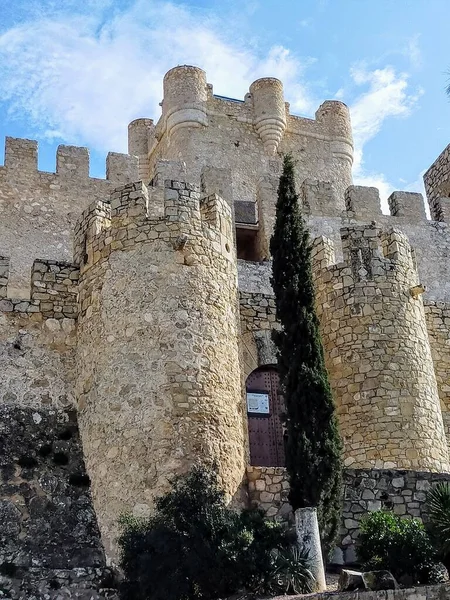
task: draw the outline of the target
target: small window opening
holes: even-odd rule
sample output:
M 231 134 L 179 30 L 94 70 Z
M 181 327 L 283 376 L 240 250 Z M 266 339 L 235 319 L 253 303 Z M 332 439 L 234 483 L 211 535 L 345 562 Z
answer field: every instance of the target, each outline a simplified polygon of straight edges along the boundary
M 258 240 L 258 230 L 240 227 L 236 227 L 236 240 L 237 258 L 248 261 L 258 262 L 263 259 L 261 258 Z

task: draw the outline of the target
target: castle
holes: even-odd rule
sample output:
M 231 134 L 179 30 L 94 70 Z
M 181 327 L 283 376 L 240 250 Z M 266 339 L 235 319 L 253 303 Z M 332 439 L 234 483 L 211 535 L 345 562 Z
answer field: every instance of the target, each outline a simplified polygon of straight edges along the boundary
M 275 203 L 283 153 L 293 153 L 302 209 L 314 240 L 313 257 L 318 311 L 328 367 L 344 443 L 345 503 L 337 560 L 352 563 L 360 515 L 386 505 L 399 514 L 426 517 L 425 492 L 434 480 L 449 479 L 450 379 L 450 151 L 448 147 L 424 175 L 432 221 L 427 219 L 421 194 L 394 191 L 389 200 L 390 215 L 382 215 L 378 190 L 352 185 L 352 131 L 348 108 L 339 101 L 324 101 L 313 120 L 291 115 L 279 79 L 267 78 L 254 81 L 243 101 L 217 96 L 200 68 L 180 65 L 165 74 L 161 117 L 157 123 L 144 117 L 129 124 L 129 155 L 108 154 L 105 180 L 90 178 L 87 149 L 60 145 L 54 174 L 37 170 L 37 142 L 7 137 L 4 167 L 0 167 L 0 456 L 3 478 L 0 500 L 0 562 L 29 569 L 92 570 L 115 558 L 119 516 L 126 510 L 145 517 L 174 474 L 184 472 L 198 457 L 216 461 L 222 483 L 231 502 L 261 505 L 270 517 L 290 518 L 283 452 L 282 410 L 271 331 L 276 325 L 268 247 L 275 216 Z

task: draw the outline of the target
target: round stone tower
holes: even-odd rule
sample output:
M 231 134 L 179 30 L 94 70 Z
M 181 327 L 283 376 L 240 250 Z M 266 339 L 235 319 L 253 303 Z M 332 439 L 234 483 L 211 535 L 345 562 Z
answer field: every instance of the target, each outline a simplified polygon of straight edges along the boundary
M 426 325 L 420 286 L 412 252 L 407 237 L 394 230 L 382 234 L 374 224 L 341 229 L 344 261 L 334 266 L 334 247 L 325 237 L 315 241 L 314 253 L 317 305 L 330 378 L 335 397 L 344 447 L 345 466 L 355 468 L 402 469 L 437 472 L 449 471 L 448 452 Z
M 282 82 L 275 78 L 261 78 L 252 83 L 250 87 L 250 92 L 253 101 L 254 119 L 254 124 L 268 154 L 275 155 L 286 128 L 286 110 Z
M 164 92 L 164 98 L 162 106 L 163 116 L 166 122 L 167 133 L 169 135 L 181 127 L 197 127 L 206 126 L 208 122 L 206 110 L 207 92 L 206 72 L 197 67 L 184 65 L 172 69 L 167 72 L 164 78 L 163 84 Z
M 110 204 L 99 202 L 84 213 L 76 231 L 75 256 L 81 266 L 77 361 L 77 395 L 79 407 L 79 423 L 88 472 L 91 478 L 93 498 L 107 554 L 114 557 L 118 518 L 125 510 L 141 516 L 149 514 L 155 497 L 168 490 L 171 477 L 187 470 L 197 460 L 217 463 L 220 478 L 229 499 L 238 492 L 245 470 L 244 410 L 238 355 L 238 318 L 236 261 L 234 257 L 231 210 L 225 201 L 215 195 L 202 199 L 195 185 L 169 181 L 165 190 L 164 217 L 157 219 L 149 215 L 149 192 L 143 183 L 130 184 L 114 192 Z

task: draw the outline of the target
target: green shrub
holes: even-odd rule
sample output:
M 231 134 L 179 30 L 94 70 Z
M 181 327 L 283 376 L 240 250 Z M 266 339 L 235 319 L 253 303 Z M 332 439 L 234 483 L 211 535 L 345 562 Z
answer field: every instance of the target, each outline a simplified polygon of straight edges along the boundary
M 119 542 L 121 549 L 121 566 L 125 575 L 121 591 L 122 600 L 209 600 L 225 597 L 241 591 L 256 593 L 295 593 L 312 591 L 313 583 L 306 556 L 292 549 L 292 540 L 280 524 L 265 518 L 261 510 L 246 510 L 239 513 L 228 508 L 214 472 L 197 465 L 189 474 L 173 481 L 173 490 L 157 500 L 155 514 L 149 519 L 141 520 L 128 516 L 121 519 L 122 532 Z
M 357 554 L 365 569 L 371 570 L 387 569 L 401 582 L 403 580 L 418 584 L 432 583 L 437 563 L 436 553 L 420 519 L 402 518 L 388 511 L 375 511 L 367 515 L 360 523 L 360 534 L 358 541 Z
M 441 559 L 448 569 L 450 566 L 450 484 L 447 482 L 441 482 L 431 489 L 427 494 L 427 503 L 430 522 L 430 534 L 434 545 Z

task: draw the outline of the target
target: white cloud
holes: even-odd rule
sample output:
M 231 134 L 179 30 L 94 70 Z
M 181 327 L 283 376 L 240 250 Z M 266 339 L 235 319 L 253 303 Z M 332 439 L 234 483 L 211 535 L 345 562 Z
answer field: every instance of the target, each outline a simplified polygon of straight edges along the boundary
M 10 114 L 17 117 L 26 115 L 38 134 L 74 143 L 85 143 L 98 150 L 126 150 L 126 123 L 139 116 L 159 117 L 163 74 L 176 64 L 194 64 L 203 67 L 211 77 L 215 92 L 243 99 L 250 82 L 261 76 L 276 76 L 284 81 L 295 111 L 311 112 L 312 104 L 304 84 L 300 83 L 302 72 L 308 61 L 302 62 L 283 46 L 274 47 L 264 56 L 236 40 L 223 24 L 216 22 L 212 16 L 198 19 L 195 12 L 168 2 L 129 1 L 127 10 L 104 12 L 111 0 L 88 0 L 84 2 L 84 13 L 74 12 L 75 1 L 69 0 L 61 7 L 48 0 L 31 19 L 0 34 L 0 97 L 8 103 Z
M 413 68 L 420 68 L 423 64 L 423 60 L 422 53 L 419 42 L 420 34 L 416 34 L 411 38 L 408 41 L 402 53 L 409 59 L 410 63 Z
M 299 58 L 284 46 L 275 46 L 262 54 L 253 38 L 240 40 L 233 18 L 220 20 L 211 12 L 202 12 L 200 20 L 198 11 L 168 1 L 128 0 L 120 11 L 114 0 L 66 0 L 62 3 L 55 0 L 18 0 L 24 20 L 0 33 L 0 96 L 12 115 L 25 122 L 31 135 L 72 143 L 85 144 L 96 150 L 126 151 L 126 130 L 128 122 L 137 117 L 159 118 L 163 74 L 176 64 L 195 64 L 205 69 L 216 93 L 242 99 L 253 80 L 263 76 L 276 76 L 282 80 L 293 113 L 311 116 L 319 104 L 305 83 L 305 70 L 314 62 L 313 58 Z M 355 143 L 354 183 L 378 186 L 384 199 L 394 189 L 384 175 L 367 169 L 363 159 L 364 148 L 377 134 L 388 118 L 409 116 L 421 91 L 411 91 L 406 74 L 397 72 L 391 67 L 370 70 L 365 64 L 359 64 L 350 71 L 357 98 L 350 102 Z M 407 46 L 412 60 L 418 57 L 418 38 L 412 38 Z M 336 97 L 348 96 L 350 87 L 337 90 Z M 256 10 L 257 2 L 250 0 L 246 5 L 249 11 Z
M 361 64 L 352 68 L 351 75 L 354 82 L 357 86 L 368 86 L 367 90 L 358 96 L 353 102 L 350 107 L 355 147 L 354 164 L 354 180 L 357 185 L 367 185 L 380 188 L 383 212 L 388 212 L 386 200 L 390 193 L 394 190 L 394 186 L 389 182 L 384 174 L 367 171 L 363 156 L 365 145 L 378 134 L 386 120 L 392 117 L 408 117 L 417 104 L 418 99 L 422 93 L 422 90 L 411 90 L 408 83 L 408 75 L 404 73 L 399 73 L 389 66 L 382 69 L 369 70 Z

